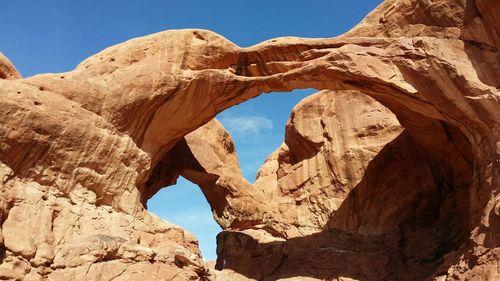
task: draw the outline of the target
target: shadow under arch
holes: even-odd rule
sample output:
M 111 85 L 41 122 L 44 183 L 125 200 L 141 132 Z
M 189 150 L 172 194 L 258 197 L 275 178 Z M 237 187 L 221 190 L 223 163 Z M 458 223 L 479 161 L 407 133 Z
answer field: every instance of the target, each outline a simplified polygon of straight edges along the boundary
M 340 277 L 347 277 L 359 280 L 424 280 L 440 270 L 446 271 L 446 265 L 442 268 L 445 255 L 465 246 L 469 234 L 468 213 L 462 210 L 468 210 L 470 175 L 457 175 L 455 170 L 418 144 L 407 132 L 403 133 L 384 147 L 368 166 L 364 176 L 357 186 L 351 191 L 338 210 L 331 215 L 330 220 L 323 231 L 302 237 L 290 238 L 282 241 L 263 243 L 242 231 L 223 231 L 218 236 L 218 259 L 216 268 L 232 270 L 250 278 L 261 280 L 272 280 L 296 276 L 319 278 L 329 280 Z M 465 181 L 455 182 L 461 177 Z

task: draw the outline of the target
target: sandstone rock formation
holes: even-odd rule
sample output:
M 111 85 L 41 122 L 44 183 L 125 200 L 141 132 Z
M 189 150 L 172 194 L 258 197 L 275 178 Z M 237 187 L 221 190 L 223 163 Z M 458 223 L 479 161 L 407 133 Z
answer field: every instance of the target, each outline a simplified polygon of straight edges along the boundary
M 285 142 L 265 163 L 252 188 L 259 191 L 239 198 L 247 198 L 250 206 L 260 206 L 262 201 L 267 208 L 258 208 L 247 221 L 252 222 L 261 216 L 260 225 L 240 224 L 236 227 L 231 226 L 218 236 L 218 268 L 224 268 L 224 276 L 230 276 L 229 280 L 246 279 L 240 275 L 258 280 L 277 280 L 298 276 L 327 280 L 341 276 L 359 280 L 420 280 L 432 274 L 440 264 L 439 255 L 444 251 L 452 251 L 464 241 L 465 215 L 460 212 L 466 205 L 465 198 L 456 195 L 452 189 L 450 168 L 415 142 L 408 132 L 402 130 L 395 118 L 386 108 L 363 94 L 351 91 L 339 92 L 323 91 L 302 101 L 293 111 L 287 127 Z M 264 195 L 264 199 L 254 202 L 260 196 Z M 464 188 L 458 184 L 454 188 Z
M 17 280 L 143 280 L 234 279 L 421 280 L 499 280 L 500 204 L 499 186 L 500 132 L 499 78 L 500 66 L 499 5 L 496 0 L 387 0 L 352 30 L 335 39 L 278 38 L 244 49 L 206 30 L 173 30 L 134 39 L 107 49 L 81 63 L 75 70 L 66 73 L 37 75 L 23 80 L 6 57 L 0 55 L 0 190 L 1 248 L 0 278 Z M 265 92 L 286 91 L 298 88 L 327 90 L 302 102 L 290 118 L 284 144 L 265 162 L 255 183 L 249 184 L 241 176 L 230 137 L 213 118 L 223 110 Z M 201 186 L 223 231 L 218 237 L 218 271 L 211 271 L 202 263 L 195 239 L 177 227 L 159 220 L 143 208 L 160 187 L 173 183 L 180 174 Z M 361 94 L 370 96 L 394 113 L 404 132 L 385 109 Z
M 188 135 L 171 149 L 152 174 L 165 176 L 151 178 L 149 194 L 153 194 L 160 188 L 174 183 L 179 175 L 199 185 L 213 209 L 216 221 L 225 229 L 263 229 L 279 237 L 291 238 L 321 231 L 325 227 L 332 212 L 338 209 L 351 190 L 360 181 L 369 162 L 386 144 L 394 139 L 402 130 L 394 115 L 386 108 L 366 95 L 353 91 L 336 92 L 322 91 L 302 101 L 294 110 L 287 126 L 285 141 L 267 160 L 259 171 L 255 182 L 251 184 L 243 178 L 230 136 L 215 119 Z
M 0 79 L 9 79 L 7 80 L 17 79 L 21 78 L 21 76 L 17 70 L 12 64 L 9 59 L 5 57 L 1 52 L 0 54 Z

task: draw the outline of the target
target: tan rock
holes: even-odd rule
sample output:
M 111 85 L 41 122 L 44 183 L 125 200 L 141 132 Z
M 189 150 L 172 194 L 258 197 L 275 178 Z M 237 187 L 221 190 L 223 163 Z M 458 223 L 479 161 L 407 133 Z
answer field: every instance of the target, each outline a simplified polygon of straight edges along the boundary
M 12 80 L 21 78 L 21 76 L 17 70 L 11 62 L 4 54 L 0 52 L 0 79 L 3 79 Z
M 441 278 L 464 280 L 497 279 L 500 232 L 498 207 L 500 122 L 498 9 L 495 1 L 387 0 L 348 33 L 331 39 L 276 38 L 249 48 L 240 48 L 217 34 L 203 30 L 171 30 L 135 39 L 111 47 L 83 61 L 75 70 L 60 74 L 45 74 L 23 79 L 4 55 L 0 56 L 0 215 L 2 222 L 0 278 L 35 280 L 148 280 L 180 280 L 226 278 L 269 279 L 303 277 L 321 279 L 407 280 Z M 213 119 L 220 111 L 266 92 L 291 90 L 298 88 L 313 88 L 330 91 L 304 101 L 291 118 L 283 146 L 268 159 L 253 185 L 242 179 L 230 138 Z M 179 174 L 199 184 L 211 204 L 216 219 L 225 230 L 219 236 L 219 273 L 214 275 L 201 263 L 196 240 L 186 232 L 151 215 L 143 207 L 160 187 L 174 183 Z M 388 111 L 358 93 L 369 95 L 392 112 L 405 130 L 396 137 L 400 130 Z

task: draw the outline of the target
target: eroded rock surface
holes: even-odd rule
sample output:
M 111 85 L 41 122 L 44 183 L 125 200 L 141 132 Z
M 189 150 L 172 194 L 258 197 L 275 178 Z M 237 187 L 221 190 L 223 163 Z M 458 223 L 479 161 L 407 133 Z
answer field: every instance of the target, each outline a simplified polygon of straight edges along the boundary
M 197 279 L 206 276 L 208 270 L 203 264 L 195 237 L 175 225 L 169 224 L 155 216 L 144 211 L 132 215 L 117 211 L 110 206 L 96 206 L 96 195 L 80 186 L 75 188 L 68 196 L 63 196 L 59 190 L 33 182 L 29 182 L 16 178 L 12 170 L 2 164 L 0 168 L 0 177 L 4 182 L 2 192 L 2 262 L 0 266 L 1 279 L 16 280 L 109 280 L 115 278 L 119 280 L 180 280 Z
M 467 207 L 469 198 L 464 195 L 469 183 L 454 182 L 453 168 L 421 147 L 407 131 L 403 131 L 396 119 L 386 108 L 365 95 L 353 91 L 339 92 L 323 91 L 303 100 L 293 111 L 287 126 L 285 142 L 266 162 L 259 173 L 252 192 L 241 190 L 251 194 L 238 198 L 247 198 L 247 205 L 258 206 L 251 217 L 232 225 L 218 236 L 218 266 L 229 280 L 251 278 L 258 280 L 274 280 L 299 276 L 324 280 L 343 277 L 359 280 L 420 280 L 432 275 L 442 263 L 441 255 L 458 249 L 466 239 L 468 232 L 468 214 L 460 211 Z
M 10 61 L 7 57 L 5 57 L 0 51 L 0 79 L 9 79 L 9 80 L 22 78 L 21 77 L 21 76 L 17 70 Z
M 74 71 L 58 74 L 45 74 L 23 79 L 4 55 L 0 56 L 0 180 L 1 255 L 0 274 L 2 279 L 35 280 L 128 280 L 132 279 L 173 280 L 228 278 L 254 279 L 423 280 L 498 280 L 500 255 L 499 132 L 499 7 L 497 1 L 387 0 L 347 34 L 329 39 L 277 38 L 249 48 L 240 48 L 219 35 L 203 30 L 173 30 L 135 39 L 111 47 L 82 62 Z M 302 102 L 291 117 L 284 144 L 267 160 L 253 185 L 242 178 L 230 138 L 213 118 L 224 109 L 265 92 L 286 91 L 298 88 L 314 88 L 328 91 Z M 143 205 L 161 186 L 173 183 L 179 174 L 199 184 L 214 210 L 214 217 L 225 230 L 219 236 L 219 273 L 206 272 L 193 236 L 148 214 Z M 394 113 L 404 130 L 398 127 L 392 114 L 359 94 L 369 95 Z

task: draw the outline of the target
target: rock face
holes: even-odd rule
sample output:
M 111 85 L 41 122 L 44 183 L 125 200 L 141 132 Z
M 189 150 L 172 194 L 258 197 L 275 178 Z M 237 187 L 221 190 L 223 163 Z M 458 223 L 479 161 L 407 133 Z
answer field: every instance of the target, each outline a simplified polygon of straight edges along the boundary
M 4 184 L 2 206 L 6 211 L 2 215 L 2 263 L 0 267 L 1 279 L 16 280 L 110 280 L 114 278 L 118 280 L 184 280 L 201 278 L 208 272 L 201 260 L 197 241 L 193 236 L 175 225 L 171 225 L 144 211 L 133 216 L 119 212 L 108 206 L 96 206 L 94 194 L 82 188 L 77 188 L 67 197 L 61 195 L 59 190 L 18 179 L 7 180 L 15 177 L 13 171 L 3 164 L 1 168 L 3 181 L 8 180 L 8 184 Z
M 387 0 L 352 30 L 334 39 L 277 38 L 249 48 L 240 48 L 218 35 L 204 30 L 172 30 L 134 39 L 107 49 L 86 60 L 70 73 L 37 75 L 23 80 L 6 57 L 0 55 L 0 220 L 0 278 L 18 280 L 144 280 L 235 279 L 420 280 L 499 280 L 500 204 L 499 186 L 500 130 L 499 80 L 500 64 L 499 7 L 497 0 Z M 231 138 L 213 118 L 221 111 L 265 92 L 286 91 L 298 88 L 313 88 L 325 90 L 301 102 L 291 115 L 283 145 L 267 159 L 253 185 L 242 178 Z M 145 210 L 146 201 L 162 187 L 174 183 L 179 174 L 200 185 L 224 231 L 218 235 L 218 271 L 209 270 L 201 260 L 196 240 L 181 229 L 160 220 Z
M 459 194 L 467 187 L 453 182 L 453 172 L 451 167 L 421 147 L 407 131 L 403 131 L 396 119 L 387 109 L 367 96 L 357 92 L 322 91 L 304 100 L 293 110 L 287 126 L 285 142 L 265 163 L 252 188 L 258 191 L 243 195 L 249 188 L 244 189 L 235 197 L 246 198 L 247 206 L 259 206 L 245 222 L 233 225 L 218 235 L 218 266 L 229 280 L 251 278 L 257 280 L 276 280 L 298 276 L 328 280 L 338 276 L 359 280 L 422 280 L 434 273 L 442 262 L 440 255 L 457 249 L 466 240 L 467 214 L 461 212 L 467 205 L 467 198 Z
M 17 70 L 12 64 L 9 59 L 5 57 L 1 52 L 0 54 L 0 79 L 6 79 L 10 80 L 17 79 L 21 78 L 21 76 Z

